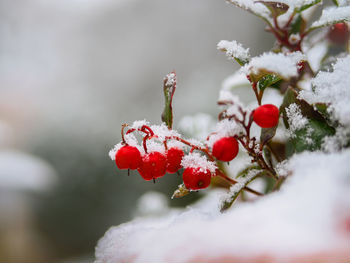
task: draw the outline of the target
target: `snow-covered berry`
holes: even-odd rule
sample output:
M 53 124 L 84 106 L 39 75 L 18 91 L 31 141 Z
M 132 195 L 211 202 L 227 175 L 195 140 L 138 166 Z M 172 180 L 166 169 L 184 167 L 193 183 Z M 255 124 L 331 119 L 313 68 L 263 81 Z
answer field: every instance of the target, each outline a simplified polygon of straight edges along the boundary
M 166 168 L 167 162 L 166 156 L 159 152 L 153 152 L 143 155 L 142 157 L 142 162 L 140 167 L 138 171 L 143 178 L 144 179 L 148 181 L 156 178 L 164 176 L 166 172 Z
M 115 159 L 116 164 L 119 169 L 129 169 L 134 170 L 139 168 L 141 164 L 141 156 L 140 152 L 137 148 L 133 146 L 126 145 L 122 147 L 116 152 Z
M 167 162 L 167 166 L 166 171 L 169 173 L 175 173 L 182 167 L 181 164 L 182 159 L 184 155 L 184 151 L 176 147 L 171 147 L 173 148 L 168 149 L 166 153 Z
M 266 105 L 262 105 L 255 109 L 254 113 L 253 114 L 253 119 L 255 123 L 259 126 L 263 128 L 271 128 L 277 125 L 279 120 L 279 110 L 275 105 L 269 104 L 264 104 Z
M 213 156 L 217 159 L 221 161 L 228 162 L 232 160 L 236 157 L 238 153 L 239 147 L 237 140 L 233 137 L 223 137 L 218 140 L 213 144 L 212 151 Z
M 199 167 L 195 168 L 191 167 L 189 167 L 184 170 L 183 175 L 183 181 L 187 189 L 194 190 L 198 190 L 206 188 L 210 185 L 211 179 L 211 174 L 209 170 L 208 169 L 204 170 Z
M 328 39 L 332 42 L 339 45 L 344 45 L 349 39 L 350 34 L 348 26 L 346 23 L 337 23 L 330 27 L 328 34 Z

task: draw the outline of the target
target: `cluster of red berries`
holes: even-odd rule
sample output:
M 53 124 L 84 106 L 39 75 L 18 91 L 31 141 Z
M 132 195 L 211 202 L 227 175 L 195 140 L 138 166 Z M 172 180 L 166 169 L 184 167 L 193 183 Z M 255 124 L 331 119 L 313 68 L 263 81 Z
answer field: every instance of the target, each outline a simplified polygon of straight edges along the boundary
M 150 180 L 164 176 L 166 172 L 171 173 L 176 173 L 181 167 L 181 161 L 184 155 L 184 153 L 181 149 L 174 147 L 167 150 L 165 155 L 159 152 L 153 152 L 147 153 L 142 156 L 140 152 L 137 147 L 126 145 L 123 146 L 116 152 L 115 159 L 116 164 L 119 169 L 126 169 L 135 170 L 137 169 L 141 176 L 146 180 Z
M 115 154 L 115 160 L 116 164 L 119 169 L 137 170 L 143 179 L 148 180 L 154 180 L 163 176 L 167 173 L 173 174 L 179 171 L 182 167 L 182 161 L 185 155 L 183 150 L 177 147 L 170 147 L 163 153 L 156 151 L 149 152 L 145 149 L 146 154 L 142 154 L 137 147 L 129 145 L 125 142 L 123 146 L 119 148 Z M 234 137 L 220 137 L 213 143 L 211 151 L 207 148 L 203 149 L 193 146 L 191 152 L 195 149 L 204 151 L 207 155 L 211 156 L 211 159 L 225 162 L 229 162 L 237 156 L 239 149 L 239 145 L 237 139 Z M 194 167 L 185 167 L 183 174 L 183 182 L 188 189 L 197 190 L 205 188 L 209 186 L 213 175 L 211 171 L 202 167 Z M 253 119 L 261 128 L 270 128 L 275 126 L 278 124 L 279 114 L 279 109 L 275 106 L 268 103 L 257 108 L 253 113 Z M 188 145 L 192 145 L 188 142 L 181 140 Z

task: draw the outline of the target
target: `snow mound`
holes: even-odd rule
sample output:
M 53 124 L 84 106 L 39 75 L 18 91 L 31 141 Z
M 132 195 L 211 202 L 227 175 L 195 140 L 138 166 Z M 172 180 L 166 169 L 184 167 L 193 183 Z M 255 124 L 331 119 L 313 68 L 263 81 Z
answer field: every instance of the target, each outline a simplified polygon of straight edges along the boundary
M 335 249 L 350 248 L 350 238 L 349 233 L 341 229 L 342 222 L 350 219 L 350 162 L 350 150 L 331 155 L 319 152 L 306 152 L 292 157 L 288 162 L 283 165 L 285 170 L 289 170 L 293 175 L 288 178 L 280 191 L 261 198 L 252 203 L 238 203 L 224 214 L 220 214 L 218 206 L 221 194 L 217 195 L 212 194 L 193 207 L 185 209 L 180 212 L 171 211 L 167 216 L 148 219 L 140 219 L 109 229 L 96 247 L 96 263 L 139 262 L 203 262 L 223 258 L 268 255 L 278 258 L 278 262 L 285 262 L 293 256 L 327 252 Z

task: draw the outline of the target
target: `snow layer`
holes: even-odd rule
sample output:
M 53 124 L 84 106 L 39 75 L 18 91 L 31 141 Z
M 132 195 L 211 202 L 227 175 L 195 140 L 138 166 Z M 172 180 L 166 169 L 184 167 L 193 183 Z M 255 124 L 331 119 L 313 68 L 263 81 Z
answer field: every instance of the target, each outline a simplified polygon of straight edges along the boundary
M 350 97 L 350 77 L 350 54 L 344 58 L 338 59 L 336 63 L 333 67 L 334 68 L 333 72 L 319 72 L 312 82 L 314 86 L 314 91 L 310 90 L 310 91 L 305 90 L 299 93 L 299 97 L 305 100 L 310 103 L 322 103 L 331 104 L 328 108 L 329 113 L 332 115 L 335 121 L 340 121 L 340 123 L 348 127 L 350 126 L 350 103 L 349 105 Z
M 350 6 L 345 6 L 341 7 L 332 7 L 327 9 L 323 9 L 321 17 L 311 25 L 311 28 L 315 28 L 329 25 L 342 21 L 347 20 L 345 21 L 350 21 Z
M 199 168 L 199 169 L 201 172 L 205 172 L 207 170 L 208 170 L 213 174 L 214 174 L 217 168 L 214 162 L 208 161 L 208 159 L 204 156 L 198 153 L 188 153 L 190 154 L 184 156 L 181 162 L 181 165 L 185 168 Z
M 287 54 L 279 53 L 266 52 L 260 56 L 252 58 L 250 62 L 243 67 L 242 66 L 242 70 L 246 75 L 253 74 L 258 74 L 262 71 L 266 71 L 271 73 L 275 73 L 288 80 L 290 77 L 297 76 L 298 72 L 298 63 L 306 58 L 301 52 L 295 52 Z
M 293 173 L 287 180 L 280 191 L 261 198 L 255 202 L 245 203 L 238 203 L 224 214 L 219 214 L 219 205 L 220 195 L 210 196 L 194 207 L 185 209 L 181 212 L 171 212 L 168 216 L 149 219 L 140 219 L 109 229 L 96 247 L 96 263 L 138 262 L 201 262 L 200 258 L 205 258 L 207 262 L 223 257 L 252 257 L 262 255 L 270 255 L 278 258 L 278 262 L 283 262 L 292 256 L 299 255 L 317 253 L 345 247 L 349 248 L 350 238 L 339 226 L 350 217 L 350 173 L 350 150 L 331 155 L 318 152 L 297 154 L 283 167 Z

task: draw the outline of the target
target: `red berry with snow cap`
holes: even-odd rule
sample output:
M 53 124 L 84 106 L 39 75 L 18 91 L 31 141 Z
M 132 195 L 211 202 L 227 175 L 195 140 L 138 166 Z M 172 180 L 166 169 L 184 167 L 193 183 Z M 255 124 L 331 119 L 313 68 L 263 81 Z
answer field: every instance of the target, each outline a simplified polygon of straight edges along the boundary
M 209 170 L 207 169 L 203 169 L 199 167 L 193 168 L 194 167 L 189 167 L 184 170 L 183 175 L 183 181 L 187 189 L 194 190 L 198 190 L 206 188 L 210 185 L 211 179 L 211 174 Z
M 253 114 L 253 119 L 256 124 L 263 128 L 271 128 L 277 125 L 279 120 L 279 109 L 274 105 L 270 104 L 260 105 L 257 109 L 256 108 Z
M 119 169 L 129 169 L 134 170 L 139 168 L 141 164 L 141 156 L 140 152 L 137 148 L 133 146 L 126 145 L 122 147 L 116 152 L 115 159 L 116 164 Z
M 148 181 L 165 175 L 166 171 L 167 160 L 165 155 L 164 155 L 159 152 L 152 152 L 142 156 L 142 162 L 140 167 L 138 171 L 143 178 L 144 179 Z
M 182 167 L 181 164 L 182 159 L 184 155 L 183 149 L 182 151 L 181 149 L 174 147 L 171 148 L 166 151 L 167 165 L 166 171 L 169 173 L 175 173 Z
M 332 42 L 339 45 L 344 45 L 349 39 L 350 33 L 348 25 L 345 23 L 338 23 L 331 26 L 328 33 L 328 39 Z
M 213 144 L 212 151 L 213 156 L 217 159 L 221 161 L 228 162 L 232 160 L 236 157 L 238 153 L 239 147 L 237 140 L 233 137 L 223 137 L 218 140 Z

